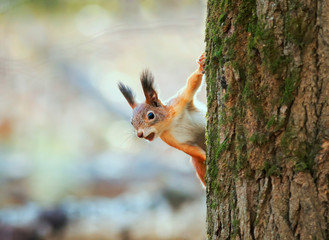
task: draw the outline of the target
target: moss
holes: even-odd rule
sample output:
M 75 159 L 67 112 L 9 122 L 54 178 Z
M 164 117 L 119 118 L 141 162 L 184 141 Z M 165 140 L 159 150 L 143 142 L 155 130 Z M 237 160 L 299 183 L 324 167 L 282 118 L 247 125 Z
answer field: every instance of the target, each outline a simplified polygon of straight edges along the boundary
M 280 176 L 281 174 L 281 170 L 278 164 L 274 162 L 269 161 L 265 161 L 264 164 L 263 170 L 265 171 L 267 177 L 272 176 Z
M 276 118 L 277 117 L 273 115 L 268 121 L 266 125 L 267 130 L 271 128 L 272 126 L 276 125 L 277 121 Z
M 239 109 L 236 107 L 234 106 L 230 108 L 230 115 L 229 115 L 227 120 L 229 123 L 233 123 L 235 119 L 239 116 L 239 111 L 238 113 Z
M 218 172 L 217 160 L 220 153 L 217 149 L 219 148 L 216 148 L 216 157 L 215 159 L 209 158 L 207 158 L 206 163 L 208 167 L 207 166 L 207 170 L 206 175 L 209 176 L 209 179 L 216 179 Z M 210 131 L 206 131 L 206 136 L 207 144 L 213 143 L 214 141 L 218 141 L 219 138 L 218 137 L 215 133 Z M 223 147 L 224 149 L 224 146 Z
M 295 131 L 291 129 L 287 129 L 284 133 L 281 139 L 281 146 L 284 150 L 285 154 L 288 155 L 290 154 L 291 146 L 296 138 L 297 138 L 296 133 Z
M 313 170 L 315 162 L 315 158 L 318 154 L 318 153 L 321 149 L 321 148 L 319 143 L 305 143 L 305 142 L 300 144 L 295 153 L 296 159 L 295 171 L 308 171 L 313 172 Z
M 229 37 L 225 38 L 224 43 L 225 57 L 225 61 L 227 61 L 231 60 L 235 58 L 235 49 L 234 47 L 237 43 L 237 33 L 235 32 Z M 224 64 L 224 62 L 221 63 Z
M 286 119 L 286 117 L 284 117 L 277 119 L 277 116 L 273 115 L 272 115 L 266 124 L 266 130 L 275 132 L 280 130 L 281 129 L 287 124 Z
M 234 167 L 234 172 L 236 176 L 238 172 L 239 171 L 247 167 L 247 141 L 245 136 L 244 129 L 241 125 L 240 127 L 237 127 L 236 131 L 235 144 L 236 160 Z
M 265 116 L 264 111 L 262 107 L 261 102 L 259 98 L 255 92 L 249 79 L 245 84 L 243 89 L 242 92 L 242 101 L 247 104 L 249 104 L 252 108 L 258 120 L 263 120 Z
M 292 3 L 290 6 L 290 11 L 294 11 L 296 13 L 294 14 L 287 14 L 286 19 L 285 33 L 286 37 L 287 40 L 293 43 L 297 46 L 301 48 L 306 45 L 313 41 L 314 35 L 314 27 L 316 19 L 314 18 L 310 18 L 304 13 L 302 14 L 298 13 L 298 8 L 302 7 L 300 1 L 296 2 L 292 1 Z M 308 14 L 312 15 L 316 13 L 316 9 L 309 9 Z M 311 19 L 310 21 L 307 19 Z
M 215 204 L 218 206 L 219 202 L 227 197 L 227 191 L 225 191 L 223 184 L 217 181 L 214 181 L 210 183 L 209 188 L 213 193 L 215 197 L 215 198 L 211 200 L 210 205 Z
M 321 148 L 319 143 L 315 142 L 298 141 L 297 131 L 288 128 L 284 134 L 281 140 L 281 146 L 283 150 L 285 155 L 295 163 L 295 171 L 307 171 L 312 172 L 315 163 L 314 160 Z
M 242 91 L 242 100 L 246 103 L 247 103 L 249 99 L 252 102 L 254 102 L 253 96 L 255 96 L 255 94 L 253 90 L 252 91 L 250 82 L 246 82 Z
M 264 119 L 265 115 L 263 108 L 260 102 L 260 100 L 254 107 L 255 112 L 256 114 L 257 120 L 261 120 L 262 121 Z
M 285 67 L 283 67 L 287 64 L 286 57 L 281 55 L 281 48 L 277 42 L 274 33 L 272 29 L 266 27 L 265 23 L 259 23 L 253 28 L 252 36 L 254 37 L 249 41 L 251 41 L 250 45 L 254 48 L 257 46 L 261 50 L 263 57 L 263 62 L 265 66 L 272 74 L 276 74 L 281 75 Z
M 228 113 L 227 108 L 224 106 L 223 105 L 220 111 L 220 123 L 219 121 L 220 126 L 225 125 L 228 123 L 228 115 L 227 117 Z
M 215 101 L 216 104 L 216 100 L 215 97 L 217 96 L 216 91 L 217 87 L 216 80 L 216 76 L 213 75 L 215 74 L 212 74 L 206 79 L 207 83 L 207 108 L 210 109 Z M 206 72 L 210 71 L 209 70 L 206 66 Z
M 288 105 L 293 101 L 294 97 L 294 93 L 297 87 L 300 80 L 300 70 L 296 68 L 294 68 L 289 74 L 287 78 L 285 79 L 284 86 L 283 94 L 281 100 L 281 104 L 284 105 Z
M 235 174 L 237 177 L 238 171 L 239 171 L 247 167 L 247 158 L 246 153 L 239 153 L 237 159 L 235 167 Z
M 295 166 L 295 171 L 299 172 L 301 171 L 305 171 L 310 168 L 309 167 L 309 166 L 306 162 L 302 161 L 299 162 L 298 160 Z
M 224 103 L 227 103 L 229 98 L 229 94 L 228 91 L 224 94 L 223 99 Z
M 218 205 L 219 204 L 215 201 L 212 201 L 211 205 L 209 206 L 213 209 L 216 209 Z
M 219 24 L 221 24 L 226 20 L 227 14 L 226 12 L 223 12 L 220 16 L 218 20 Z
M 286 118 L 280 118 L 277 122 L 276 127 L 275 125 L 274 131 L 278 131 L 279 130 L 285 126 L 287 122 L 286 123 Z
M 232 220 L 232 236 L 230 237 L 234 237 L 240 234 L 240 220 L 235 218 Z
M 213 57 L 219 59 L 217 60 L 222 61 L 222 54 L 223 48 L 222 50 L 222 45 L 221 45 L 218 50 L 214 52 Z
M 227 8 L 231 5 L 231 1 L 233 0 L 223 0 L 221 1 L 216 1 L 221 3 L 220 4 L 220 5 L 223 10 L 227 10 Z
M 227 139 L 225 139 L 223 143 L 219 143 L 219 139 L 217 139 L 216 154 L 216 159 L 219 159 L 221 154 L 227 149 Z
M 254 133 L 249 139 L 250 142 L 254 144 L 261 145 L 268 143 L 268 136 L 266 134 L 257 132 L 258 133 Z
M 239 12 L 236 19 L 235 25 L 236 25 L 240 26 L 247 29 L 244 30 L 247 30 L 249 25 L 250 19 L 255 13 L 256 4 L 256 0 L 243 0 L 239 8 Z

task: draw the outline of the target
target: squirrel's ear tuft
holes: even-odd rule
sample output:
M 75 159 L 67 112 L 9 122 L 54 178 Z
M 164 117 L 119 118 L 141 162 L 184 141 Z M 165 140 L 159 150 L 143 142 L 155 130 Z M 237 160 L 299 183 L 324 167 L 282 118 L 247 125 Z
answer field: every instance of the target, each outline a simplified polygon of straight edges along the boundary
M 118 87 L 121 92 L 126 99 L 129 104 L 132 108 L 133 110 L 136 106 L 136 104 L 134 95 L 132 91 L 129 87 L 125 85 L 120 82 L 118 83 Z
M 154 78 L 152 74 L 149 70 L 145 69 L 141 74 L 140 78 L 144 94 L 146 99 L 146 103 L 152 105 L 156 107 L 160 106 L 161 104 L 160 100 L 158 98 L 157 93 L 154 88 Z

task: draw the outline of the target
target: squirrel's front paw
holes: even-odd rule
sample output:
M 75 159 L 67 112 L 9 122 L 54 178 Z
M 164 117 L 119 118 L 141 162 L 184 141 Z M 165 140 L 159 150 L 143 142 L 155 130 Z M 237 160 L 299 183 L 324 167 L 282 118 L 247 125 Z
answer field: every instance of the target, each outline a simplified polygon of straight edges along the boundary
M 199 58 L 197 61 L 198 65 L 199 63 L 199 69 L 198 69 L 201 73 L 202 71 L 202 75 L 204 73 L 205 59 L 205 53 L 203 53 Z

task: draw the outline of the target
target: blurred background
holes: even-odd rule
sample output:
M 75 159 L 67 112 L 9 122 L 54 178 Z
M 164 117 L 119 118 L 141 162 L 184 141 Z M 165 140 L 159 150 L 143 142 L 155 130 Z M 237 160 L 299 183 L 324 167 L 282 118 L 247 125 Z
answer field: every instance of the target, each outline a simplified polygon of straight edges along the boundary
M 131 109 L 117 88 L 117 82 L 121 81 L 133 87 L 139 100 L 144 100 L 138 74 L 146 67 L 153 72 L 160 98 L 165 99 L 175 94 L 185 83 L 186 79 L 197 67 L 196 60 L 204 50 L 205 1 L 196 0 L 0 0 L 0 240 L 61 239 L 67 240 L 102 239 L 130 240 L 141 239 L 205 239 L 205 193 L 196 175 L 187 155 L 169 147 L 159 139 L 151 143 L 137 138 L 130 123 Z M 205 103 L 204 86 L 198 98 Z

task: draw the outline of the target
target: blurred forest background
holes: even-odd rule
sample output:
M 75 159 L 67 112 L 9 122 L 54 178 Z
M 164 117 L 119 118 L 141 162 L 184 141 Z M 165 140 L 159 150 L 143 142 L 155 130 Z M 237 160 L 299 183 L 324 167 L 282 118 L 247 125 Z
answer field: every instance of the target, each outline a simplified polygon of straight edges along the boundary
M 146 67 L 153 71 L 161 100 L 173 96 L 185 83 L 186 79 L 197 67 L 195 61 L 204 50 L 204 35 L 205 1 L 194 0 L 0 0 L 0 240 L 48 239 L 98 239 L 134 240 L 139 239 L 205 239 L 205 194 L 189 160 L 188 156 L 169 147 L 160 140 L 150 143 L 137 139 L 130 123 L 131 109 L 117 88 L 117 81 L 123 81 L 134 89 L 139 99 L 144 100 L 138 74 Z M 204 88 L 198 98 L 205 102 Z

